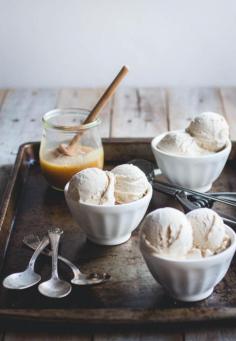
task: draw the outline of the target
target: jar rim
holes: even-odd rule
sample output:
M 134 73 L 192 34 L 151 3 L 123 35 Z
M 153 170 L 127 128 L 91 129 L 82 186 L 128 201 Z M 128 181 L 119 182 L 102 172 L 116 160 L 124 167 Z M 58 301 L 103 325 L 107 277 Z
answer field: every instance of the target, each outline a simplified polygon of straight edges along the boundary
M 89 123 L 75 126 L 57 125 L 50 122 L 49 119 L 53 118 L 54 117 L 59 116 L 59 114 L 68 113 L 77 113 L 85 117 L 91 112 L 87 109 L 81 108 L 56 108 L 45 113 L 42 118 L 42 121 L 45 128 L 49 128 L 66 132 L 76 133 L 80 131 L 83 131 L 97 126 L 102 123 L 101 122 L 100 118 L 97 119 Z

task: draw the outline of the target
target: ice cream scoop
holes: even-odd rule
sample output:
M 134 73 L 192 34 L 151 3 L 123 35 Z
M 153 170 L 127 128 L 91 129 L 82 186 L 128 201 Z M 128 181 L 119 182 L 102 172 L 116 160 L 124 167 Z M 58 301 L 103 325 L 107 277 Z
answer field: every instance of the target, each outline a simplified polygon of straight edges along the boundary
M 172 258 L 184 258 L 191 249 L 193 244 L 193 241 L 191 224 L 183 213 L 176 209 L 167 207 L 165 208 L 157 209 L 146 216 L 142 224 L 141 233 L 141 241 L 145 246 L 146 252 L 153 254 L 157 254 L 161 256 Z
M 114 192 L 114 175 L 110 172 L 104 171 L 100 169 L 96 168 L 87 168 L 74 175 L 69 183 L 68 192 L 69 197 L 75 201 L 78 201 L 82 203 L 92 204 L 99 205 L 114 205 L 115 201 Z
M 161 139 L 157 145 L 158 146 L 156 147 L 165 152 L 170 153 L 175 155 L 196 156 L 205 154 L 209 152 L 199 147 L 194 138 L 189 134 L 185 132 L 177 131 L 173 131 L 168 133 Z
M 219 253 L 228 247 L 229 243 L 229 237 L 225 231 L 225 226 L 223 221 L 221 217 L 214 211 L 210 209 L 206 208 L 199 208 L 188 213 L 187 218 L 192 226 L 193 234 L 193 247 L 201 251 L 202 256 L 210 256 Z
M 132 202 L 142 198 L 147 192 L 149 185 L 147 178 L 143 171 L 137 167 L 131 164 L 122 164 L 112 169 L 112 173 L 115 177 L 115 197 L 116 203 L 120 204 Z
M 186 129 L 186 132 L 190 134 L 196 141 L 200 147 L 212 152 L 216 152 L 224 148 L 229 138 L 229 127 L 225 119 L 222 115 L 212 112 L 204 112 L 194 118 Z

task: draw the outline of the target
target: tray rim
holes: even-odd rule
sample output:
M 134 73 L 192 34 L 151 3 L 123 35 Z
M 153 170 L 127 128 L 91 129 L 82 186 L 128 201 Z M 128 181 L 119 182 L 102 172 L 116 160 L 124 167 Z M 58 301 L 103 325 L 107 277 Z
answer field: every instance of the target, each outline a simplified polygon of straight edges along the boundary
M 0 308 L 0 321 L 23 320 L 41 322 L 60 323 L 64 322 L 82 325 L 100 325 L 104 324 L 108 325 L 112 324 L 119 325 L 142 325 L 159 324 L 164 325 L 168 323 L 190 323 L 220 320 L 218 321 L 236 320 L 236 307 L 226 307 L 219 307 L 201 308 L 197 307 L 183 308 L 150 309 L 116 308 L 91 308 L 86 309 L 82 308 L 76 309 L 22 309 Z M 21 165 L 26 148 L 30 146 L 39 147 L 40 141 L 25 142 L 19 146 L 16 158 L 6 188 L 2 197 L 0 208 L 0 236 L 3 232 L 2 227 L 7 213 L 8 207 Z M 117 143 L 126 144 L 134 143 L 139 144 L 149 144 L 152 138 L 104 138 L 102 143 L 109 144 Z M 11 227 L 4 242 L 3 258 L 0 262 L 0 272 L 4 263 L 9 241 L 11 237 L 12 229 Z M 233 146 L 236 147 L 236 141 L 233 141 Z M 85 314 L 89 311 L 89 317 Z
M 69 323 L 83 325 L 100 325 L 104 324 L 109 325 L 122 325 L 126 324 L 133 325 L 148 325 L 157 324 L 164 325 L 172 323 L 174 324 L 183 323 L 196 323 L 216 321 L 231 321 L 235 320 L 236 314 L 236 307 L 230 308 L 195 308 L 164 309 L 145 309 L 117 308 L 79 309 L 0 309 L 0 319 L 26 320 L 31 321 L 61 323 Z M 191 317 L 186 319 L 186 313 L 190 313 Z M 89 310 L 89 318 L 87 315 Z

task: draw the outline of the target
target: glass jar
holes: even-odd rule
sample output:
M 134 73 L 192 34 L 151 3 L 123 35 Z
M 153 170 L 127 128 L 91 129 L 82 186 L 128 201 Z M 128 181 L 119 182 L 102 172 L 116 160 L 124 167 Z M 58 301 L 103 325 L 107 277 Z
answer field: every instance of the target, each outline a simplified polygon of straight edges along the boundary
M 99 119 L 91 123 L 83 125 L 82 124 L 90 112 L 83 109 L 56 109 L 48 112 L 43 116 L 43 133 L 39 152 L 41 170 L 49 184 L 54 188 L 59 190 L 63 190 L 66 184 L 74 174 L 85 168 L 94 167 L 103 168 L 104 160 L 104 155 L 101 138 L 99 132 L 98 127 L 101 122 Z M 67 146 L 76 134 L 79 134 L 79 138 L 76 144 L 76 149 L 72 156 L 66 155 L 58 149 L 61 144 Z

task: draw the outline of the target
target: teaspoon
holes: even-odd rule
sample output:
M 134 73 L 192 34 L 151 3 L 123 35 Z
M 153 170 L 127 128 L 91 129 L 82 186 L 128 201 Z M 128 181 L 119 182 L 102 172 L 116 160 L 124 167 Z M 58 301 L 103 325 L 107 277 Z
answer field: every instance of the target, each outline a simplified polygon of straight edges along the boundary
M 109 280 L 112 277 L 107 273 L 94 273 L 86 274 L 82 273 L 78 267 L 73 263 L 69 260 L 62 256 L 58 255 L 58 259 L 65 263 L 68 267 L 70 267 L 72 271 L 74 276 L 71 280 L 71 284 L 72 283 L 76 285 L 93 285 L 100 284 Z M 34 250 L 37 248 L 40 243 L 40 239 L 38 235 L 36 234 L 31 234 L 24 237 L 23 242 L 26 245 L 30 248 Z M 47 248 L 41 253 L 47 256 L 51 256 L 52 254 L 51 250 Z
M 60 279 L 58 275 L 58 250 L 60 238 L 63 232 L 61 229 L 57 228 L 48 231 L 48 236 L 51 244 L 52 252 L 52 272 L 51 277 L 49 280 L 42 283 L 38 286 L 38 289 L 41 294 L 48 297 L 55 298 L 61 298 L 66 296 L 70 293 L 72 288 L 70 284 L 69 283 L 65 281 Z
M 39 274 L 35 273 L 34 268 L 36 260 L 42 251 L 49 243 L 48 237 L 44 237 L 33 254 L 25 271 L 17 273 L 14 273 L 6 277 L 3 282 L 3 286 L 6 288 L 11 289 L 25 289 L 30 287 L 34 285 L 40 281 L 41 280 L 41 276 Z

